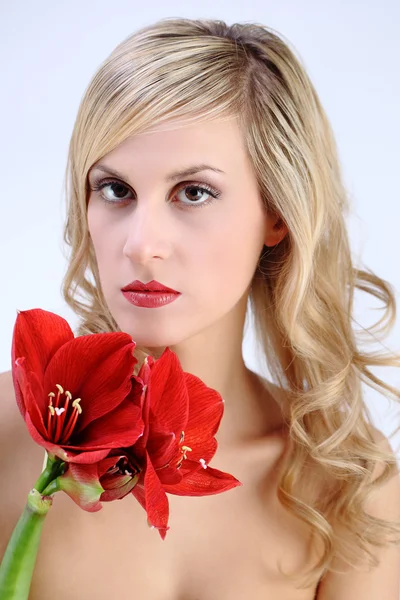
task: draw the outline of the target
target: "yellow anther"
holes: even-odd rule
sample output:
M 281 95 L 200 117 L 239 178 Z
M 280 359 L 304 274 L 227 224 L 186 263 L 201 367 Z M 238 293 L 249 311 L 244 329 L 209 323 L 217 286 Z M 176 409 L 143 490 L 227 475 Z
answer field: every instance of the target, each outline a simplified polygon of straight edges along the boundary
M 186 452 L 188 451 L 192 451 L 192 449 L 190 447 L 186 446 L 182 446 L 183 458 L 186 459 L 187 459 Z
M 82 412 L 82 408 L 79 403 L 81 400 L 81 398 L 76 398 L 72 403 L 72 407 L 77 409 L 79 414 L 83 413 Z
M 67 390 L 66 389 L 65 394 L 71 401 L 72 397 L 72 394 Z
M 61 393 L 62 393 L 63 395 L 64 391 L 62 387 L 60 384 L 56 384 L 56 386 L 60 392 Z
M 50 404 L 48 407 L 50 412 L 53 417 L 55 413 L 55 411 L 54 407 Z
M 181 434 L 180 438 L 180 442 L 181 444 L 184 440 L 184 431 L 182 431 Z
M 55 393 L 53 392 L 51 392 L 47 395 L 50 397 L 55 397 Z

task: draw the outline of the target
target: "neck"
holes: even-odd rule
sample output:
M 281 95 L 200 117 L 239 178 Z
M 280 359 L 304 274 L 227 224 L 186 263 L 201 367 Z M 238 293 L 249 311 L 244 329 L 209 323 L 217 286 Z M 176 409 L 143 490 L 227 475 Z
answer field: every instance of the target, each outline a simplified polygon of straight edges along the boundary
M 244 297 L 229 314 L 217 323 L 174 346 L 170 346 L 171 350 L 177 354 L 183 370 L 197 376 L 209 387 L 217 391 L 224 400 L 224 414 L 216 437 L 219 443 L 225 446 L 241 443 L 246 440 L 263 436 L 268 428 L 268 416 L 266 412 L 274 401 L 259 376 L 246 367 L 242 354 L 242 343 L 247 304 L 247 297 Z M 152 349 L 152 356 L 159 357 L 165 348 Z

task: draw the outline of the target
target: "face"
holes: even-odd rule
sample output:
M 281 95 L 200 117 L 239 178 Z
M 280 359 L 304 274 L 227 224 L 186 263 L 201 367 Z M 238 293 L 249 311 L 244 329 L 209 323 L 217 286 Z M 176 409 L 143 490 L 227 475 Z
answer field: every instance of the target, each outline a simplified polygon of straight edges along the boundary
M 122 331 L 129 333 L 138 346 L 162 349 L 168 346 L 172 347 L 219 327 L 222 336 L 245 311 L 250 286 L 265 239 L 268 223 L 250 161 L 245 150 L 241 132 L 235 118 L 179 127 L 171 123 L 127 139 L 93 166 L 89 174 L 90 193 L 88 207 L 88 225 L 96 256 L 104 296 L 111 312 Z M 170 304 L 155 308 L 140 307 L 130 304 L 120 289 L 134 280 L 144 283 L 154 280 L 179 292 L 180 296 Z M 172 174 L 195 166 L 197 172 L 172 178 Z

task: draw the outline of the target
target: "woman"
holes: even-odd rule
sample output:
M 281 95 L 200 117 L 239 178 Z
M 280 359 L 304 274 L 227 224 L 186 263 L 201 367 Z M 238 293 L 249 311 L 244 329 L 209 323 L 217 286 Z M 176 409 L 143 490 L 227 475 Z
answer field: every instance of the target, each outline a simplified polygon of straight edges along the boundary
M 65 299 L 81 319 L 77 335 L 122 330 L 132 335 L 140 362 L 147 353 L 159 357 L 167 345 L 177 354 L 184 370 L 195 374 L 225 398 L 225 412 L 217 437 L 219 447 L 212 466 L 233 474 L 244 484 L 224 494 L 189 499 L 170 495 L 170 532 L 164 541 L 147 527 L 141 506 L 133 501 L 112 502 L 90 517 L 61 495 L 47 518 L 32 587 L 32 599 L 68 598 L 217 599 L 341 600 L 398 599 L 399 579 L 400 488 L 396 460 L 386 439 L 372 425 L 362 396 L 361 379 L 400 400 L 400 393 L 369 372 L 370 365 L 399 365 L 399 357 L 363 353 L 357 348 L 351 316 L 354 289 L 359 288 L 385 300 L 389 317 L 394 318 L 395 298 L 389 284 L 377 276 L 353 267 L 345 219 L 348 202 L 341 178 L 334 138 L 320 101 L 300 61 L 275 32 L 257 24 L 227 26 L 223 21 L 166 19 L 140 30 L 121 43 L 95 74 L 82 101 L 71 140 L 67 174 L 68 212 L 64 238 L 72 250 L 63 288 Z M 3 468 L 4 477 L 18 469 L 15 487 L 3 501 L 5 539 L 22 506 L 12 507 L 10 498 L 24 498 L 42 451 L 32 445 L 17 415 L 14 434 L 22 438 L 17 457 Z M 257 333 L 276 384 L 266 381 L 247 368 L 242 358 L 242 342 L 248 301 L 253 309 Z M 11 398 L 10 378 L 4 374 L 1 394 Z

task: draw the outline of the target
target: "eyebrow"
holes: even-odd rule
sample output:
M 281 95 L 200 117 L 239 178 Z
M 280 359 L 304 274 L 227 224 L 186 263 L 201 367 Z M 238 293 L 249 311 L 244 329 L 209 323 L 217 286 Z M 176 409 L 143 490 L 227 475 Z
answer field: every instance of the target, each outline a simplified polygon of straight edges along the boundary
M 197 164 L 178 171 L 173 172 L 166 176 L 166 182 L 172 181 L 189 176 L 207 170 L 215 171 L 214 172 L 226 174 L 224 171 L 215 167 L 209 165 L 203 164 Z M 90 171 L 98 170 L 111 175 L 117 177 L 121 179 L 126 179 L 123 174 L 114 169 L 109 167 L 104 164 L 100 163 L 94 166 Z

